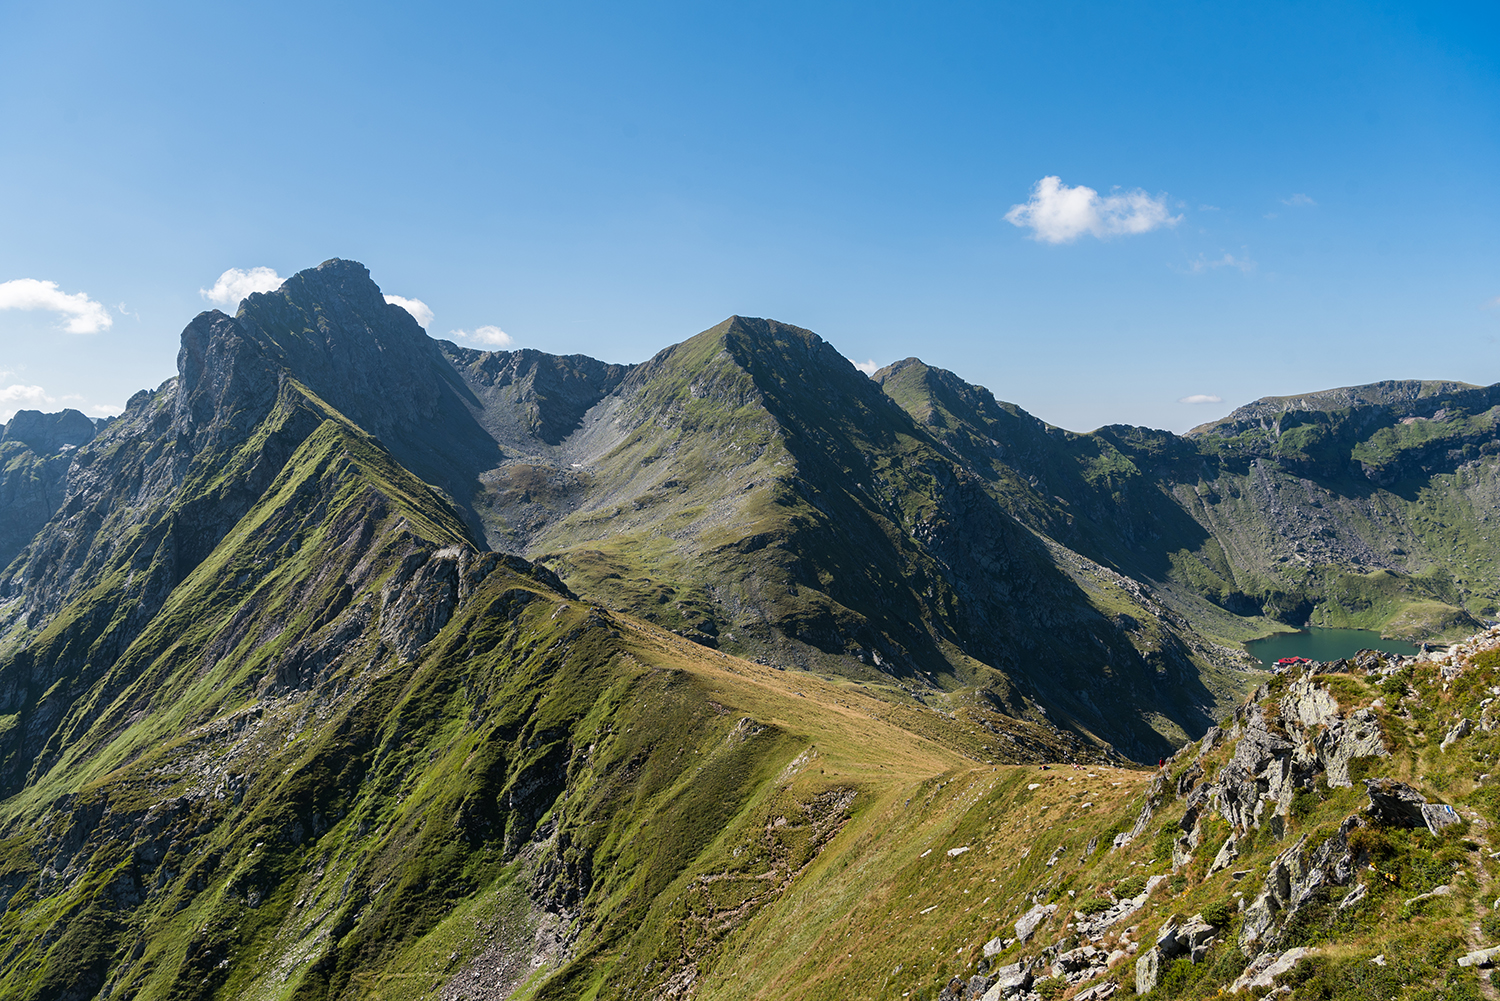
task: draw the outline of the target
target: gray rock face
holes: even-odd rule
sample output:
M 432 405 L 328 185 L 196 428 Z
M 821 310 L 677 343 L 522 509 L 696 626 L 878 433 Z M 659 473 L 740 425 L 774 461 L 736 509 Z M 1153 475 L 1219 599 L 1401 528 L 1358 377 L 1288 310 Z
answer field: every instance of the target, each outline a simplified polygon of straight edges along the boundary
M 1321 771 L 1330 786 L 1350 787 L 1349 764 L 1355 758 L 1387 755 L 1377 717 L 1368 710 L 1358 710 L 1346 717 L 1339 714 L 1337 703 L 1330 691 L 1306 677 L 1292 682 L 1278 704 L 1276 726 L 1258 705 L 1249 711 L 1240 727 L 1235 753 L 1213 781 L 1194 791 L 1210 798 L 1214 807 L 1237 831 L 1270 824 L 1279 837 L 1279 827 L 1285 826 L 1296 789 L 1311 787 Z

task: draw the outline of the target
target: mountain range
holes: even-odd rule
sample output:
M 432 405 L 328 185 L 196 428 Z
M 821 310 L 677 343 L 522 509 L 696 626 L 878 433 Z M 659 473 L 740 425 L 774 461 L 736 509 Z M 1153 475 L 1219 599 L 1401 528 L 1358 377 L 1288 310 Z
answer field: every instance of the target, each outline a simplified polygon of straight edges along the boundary
M 1089 762 L 1134 791 L 1132 762 L 1155 762 L 1226 721 L 1265 678 L 1242 641 L 1308 624 L 1368 627 L 1407 639 L 1448 640 L 1478 630 L 1500 600 L 1489 516 L 1500 508 L 1500 387 L 1404 381 L 1257 401 L 1186 435 L 1118 425 L 1082 435 L 1051 426 L 952 373 L 906 358 L 867 377 L 809 330 L 737 315 L 634 366 L 531 351 L 482 352 L 431 338 L 352 261 L 332 260 L 244 300 L 235 316 L 206 311 L 184 329 L 177 374 L 98 427 L 77 412 L 16 414 L 0 438 L 0 994 L 18 997 L 774 996 L 809 977 L 796 944 L 827 939 L 845 916 L 808 887 L 838 885 L 853 910 L 865 884 L 829 868 L 871 858 L 947 817 L 943 788 L 1028 762 Z M 896 974 L 863 978 L 853 996 L 902 996 Z M 736 986 L 734 957 L 755 954 L 759 973 Z

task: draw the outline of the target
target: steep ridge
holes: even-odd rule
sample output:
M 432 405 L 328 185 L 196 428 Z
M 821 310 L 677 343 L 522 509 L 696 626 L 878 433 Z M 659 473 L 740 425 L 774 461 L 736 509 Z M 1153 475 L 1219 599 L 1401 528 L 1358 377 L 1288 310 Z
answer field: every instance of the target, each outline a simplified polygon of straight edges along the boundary
M 72 455 L 65 502 L 0 578 L 0 710 L 17 719 L 0 739 L 0 789 L 13 792 L 71 707 L 151 622 L 172 590 L 190 575 L 261 497 L 298 447 L 330 416 L 356 421 L 361 430 L 373 429 L 404 467 L 438 486 L 472 525 L 478 521 L 463 505 L 477 489 L 476 472 L 493 464 L 499 448 L 475 421 L 468 390 L 438 349 L 404 310 L 386 303 L 362 265 L 335 259 L 291 277 L 278 291 L 249 296 L 234 319 L 214 310 L 199 315 L 183 332 L 177 377 L 132 399 L 125 415 Z

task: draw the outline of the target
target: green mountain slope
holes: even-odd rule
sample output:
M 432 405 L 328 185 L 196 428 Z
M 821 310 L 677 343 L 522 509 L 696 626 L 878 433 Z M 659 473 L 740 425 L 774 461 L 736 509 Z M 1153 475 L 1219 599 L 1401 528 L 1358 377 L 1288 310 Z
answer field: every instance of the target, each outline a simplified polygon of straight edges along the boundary
M 910 359 L 876 373 L 886 390 L 985 476 L 990 490 L 1017 518 L 1082 554 L 1156 587 L 1165 600 L 1203 633 L 1232 642 L 1283 623 L 1366 627 L 1417 639 L 1465 633 L 1496 612 L 1500 583 L 1488 522 L 1499 498 L 1500 438 L 1495 424 L 1500 391 L 1446 383 L 1386 383 L 1290 398 L 1259 401 L 1186 437 L 1141 428 L 1107 427 L 1085 436 L 1049 427 L 950 374 Z M 1232 616 L 1204 607 L 1204 598 Z

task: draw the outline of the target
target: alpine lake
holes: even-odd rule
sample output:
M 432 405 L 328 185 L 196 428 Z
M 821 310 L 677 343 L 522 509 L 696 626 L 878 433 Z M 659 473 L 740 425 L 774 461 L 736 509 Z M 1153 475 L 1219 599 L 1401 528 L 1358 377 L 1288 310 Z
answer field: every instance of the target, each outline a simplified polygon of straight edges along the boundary
M 1370 649 L 1394 654 L 1413 655 L 1418 648 L 1410 642 L 1382 639 L 1378 631 L 1341 628 L 1310 627 L 1297 632 L 1281 633 L 1245 643 L 1247 651 L 1269 669 L 1279 659 L 1289 657 L 1303 657 L 1313 661 L 1328 662 L 1350 657 L 1361 650 Z

